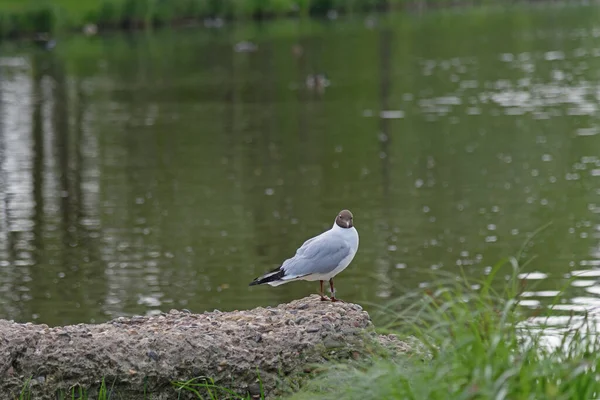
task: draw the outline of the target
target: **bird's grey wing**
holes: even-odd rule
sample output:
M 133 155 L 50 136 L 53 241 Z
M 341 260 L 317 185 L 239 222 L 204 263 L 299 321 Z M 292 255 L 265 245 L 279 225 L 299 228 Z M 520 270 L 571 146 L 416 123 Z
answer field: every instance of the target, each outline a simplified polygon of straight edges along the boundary
M 295 276 L 301 276 L 313 274 L 327 274 L 334 270 L 341 262 L 345 258 L 350 254 L 350 248 L 341 238 L 329 237 L 324 236 L 315 238 L 301 247 L 304 248 L 302 252 L 298 252 L 294 257 L 287 260 L 283 263 L 282 268 L 286 271 L 286 275 Z
M 315 241 L 320 239 L 323 235 L 324 234 L 320 234 L 305 241 L 300 248 L 298 248 L 296 252 L 296 256 L 303 255 L 310 246 L 311 243 Z

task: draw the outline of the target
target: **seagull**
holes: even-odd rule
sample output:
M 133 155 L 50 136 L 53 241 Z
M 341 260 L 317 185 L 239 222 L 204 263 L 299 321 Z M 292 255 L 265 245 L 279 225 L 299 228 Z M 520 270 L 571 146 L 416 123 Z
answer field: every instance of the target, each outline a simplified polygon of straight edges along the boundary
M 264 284 L 275 286 L 298 280 L 320 281 L 320 291 L 321 301 L 330 300 L 322 294 L 324 281 L 328 280 L 330 285 L 332 302 L 341 301 L 335 297 L 333 277 L 345 269 L 352 261 L 357 251 L 359 243 L 359 235 L 353 224 L 353 214 L 348 210 L 342 210 L 337 216 L 331 229 L 305 241 L 293 257 L 285 260 L 281 266 L 272 271 L 254 279 L 248 286 Z

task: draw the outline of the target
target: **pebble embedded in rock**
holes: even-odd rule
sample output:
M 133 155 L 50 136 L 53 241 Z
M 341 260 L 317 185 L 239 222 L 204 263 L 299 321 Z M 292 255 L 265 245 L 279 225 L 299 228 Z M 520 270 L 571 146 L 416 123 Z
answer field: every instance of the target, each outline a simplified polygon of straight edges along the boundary
M 150 349 L 147 353 L 148 357 L 155 361 L 157 361 L 159 360 L 159 356 L 155 351 L 151 350 Z
M 252 396 L 257 395 L 261 396 L 261 385 L 258 383 L 253 383 L 248 386 L 248 391 Z

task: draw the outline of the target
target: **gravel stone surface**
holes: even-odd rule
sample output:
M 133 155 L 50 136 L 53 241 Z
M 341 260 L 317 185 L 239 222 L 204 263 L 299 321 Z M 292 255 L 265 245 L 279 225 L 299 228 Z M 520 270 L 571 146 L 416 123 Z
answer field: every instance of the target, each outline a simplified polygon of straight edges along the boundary
M 412 351 L 410 346 L 391 335 L 376 335 L 368 313 L 357 304 L 321 302 L 317 294 L 274 307 L 256 308 L 251 310 L 227 312 L 216 311 L 199 314 L 174 310 L 158 316 L 121 317 L 103 324 L 82 324 L 60 327 L 0 320 L 0 399 L 17 398 L 29 378 L 33 400 L 57 399 L 57 392 L 68 392 L 78 385 L 89 390 L 90 394 L 97 390 L 103 378 L 115 393 L 115 398 L 144 399 L 144 390 L 157 400 L 178 398 L 178 393 L 171 383 L 201 376 L 212 378 L 218 384 L 242 394 L 257 395 L 260 391 L 257 373 L 268 399 L 277 394 L 282 381 L 295 375 L 309 372 L 317 365 L 332 360 L 367 357 L 376 349 L 384 348 L 399 354 Z

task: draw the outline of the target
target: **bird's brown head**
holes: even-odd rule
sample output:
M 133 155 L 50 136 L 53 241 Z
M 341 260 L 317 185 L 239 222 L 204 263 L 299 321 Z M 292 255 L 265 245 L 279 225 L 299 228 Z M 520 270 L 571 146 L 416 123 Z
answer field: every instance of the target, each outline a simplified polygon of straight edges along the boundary
M 348 210 L 342 210 L 337 216 L 335 221 L 337 225 L 338 226 L 342 228 L 349 228 L 353 227 L 353 217 L 352 213 Z

